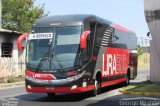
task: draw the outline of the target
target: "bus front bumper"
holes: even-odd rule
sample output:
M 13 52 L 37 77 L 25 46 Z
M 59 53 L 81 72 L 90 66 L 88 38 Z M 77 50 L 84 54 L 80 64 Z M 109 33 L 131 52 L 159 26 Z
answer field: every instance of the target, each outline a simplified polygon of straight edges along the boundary
M 95 86 L 94 85 L 90 85 L 85 87 L 76 87 L 75 85 L 71 87 L 59 87 L 55 86 L 57 87 L 52 86 L 48 87 L 36 87 L 26 86 L 26 90 L 27 92 L 42 93 L 80 93 L 88 91 L 93 90 Z
M 79 93 L 91 90 L 95 89 L 94 88 L 93 80 L 92 83 L 87 83 L 87 80 L 83 81 L 83 78 L 82 78 L 85 72 L 85 71 L 83 72 L 82 73 L 75 76 L 69 77 L 65 79 L 55 79 L 51 80 L 37 79 L 27 75 L 26 76 L 25 80 L 26 84 L 26 90 L 27 92 L 44 93 Z

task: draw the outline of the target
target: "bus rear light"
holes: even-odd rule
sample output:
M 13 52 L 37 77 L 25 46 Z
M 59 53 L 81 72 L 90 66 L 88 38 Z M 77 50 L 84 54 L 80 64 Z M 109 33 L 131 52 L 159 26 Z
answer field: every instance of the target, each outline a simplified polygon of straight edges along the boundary
M 89 30 L 85 30 L 87 31 L 83 31 L 80 38 L 80 45 L 81 49 L 85 49 L 86 48 L 87 36 L 92 32 Z
M 78 73 L 75 71 L 71 71 L 73 72 L 67 72 L 67 74 L 69 77 L 74 76 L 76 76 Z

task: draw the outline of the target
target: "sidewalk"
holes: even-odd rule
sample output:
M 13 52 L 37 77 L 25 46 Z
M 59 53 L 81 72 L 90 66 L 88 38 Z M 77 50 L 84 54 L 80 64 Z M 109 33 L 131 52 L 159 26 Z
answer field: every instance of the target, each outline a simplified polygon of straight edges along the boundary
M 10 83 L 1 83 L 0 85 L 0 89 L 6 88 L 10 88 L 20 86 L 24 86 L 25 84 L 25 82 L 23 80 L 22 82 L 18 82 Z
M 132 80 L 131 79 L 130 85 L 126 86 L 128 87 L 124 87 L 120 89 L 119 90 L 119 91 L 125 94 L 135 95 L 139 95 L 152 96 L 160 96 L 160 91 L 159 87 L 160 89 L 160 84 L 159 82 L 155 82 L 147 81 L 148 78 L 146 77 L 149 77 L 149 72 L 150 74 L 149 68 L 148 70 L 146 69 L 142 70 L 138 70 L 138 74 L 136 79 Z

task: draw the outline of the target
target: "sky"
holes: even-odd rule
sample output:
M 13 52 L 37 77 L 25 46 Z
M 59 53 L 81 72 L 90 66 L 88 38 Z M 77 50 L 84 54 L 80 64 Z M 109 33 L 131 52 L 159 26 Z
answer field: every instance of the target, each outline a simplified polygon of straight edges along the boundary
M 145 20 L 144 13 L 144 0 L 36 0 L 35 3 L 36 6 L 40 6 L 43 4 L 45 4 L 44 8 L 46 12 L 50 12 L 49 15 L 50 16 L 56 15 L 75 14 L 93 14 L 108 20 L 121 25 L 129 29 L 130 30 L 134 31 L 139 39 L 139 41 L 142 37 L 146 39 L 147 38 L 146 35 L 149 30 L 147 24 Z

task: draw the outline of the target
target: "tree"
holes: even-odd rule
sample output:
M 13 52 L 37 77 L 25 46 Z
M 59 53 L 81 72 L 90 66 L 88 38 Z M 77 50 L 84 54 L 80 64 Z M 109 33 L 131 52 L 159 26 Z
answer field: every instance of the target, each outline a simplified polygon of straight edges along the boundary
M 34 4 L 35 0 L 2 0 L 2 27 L 6 29 L 22 32 L 27 32 L 29 31 L 31 27 L 33 22 L 38 18 L 40 18 L 44 16 L 48 15 L 48 13 L 44 13 L 44 4 L 41 6 L 34 6 Z
M 138 55 L 142 55 L 143 53 L 142 47 L 139 45 L 137 47 Z

